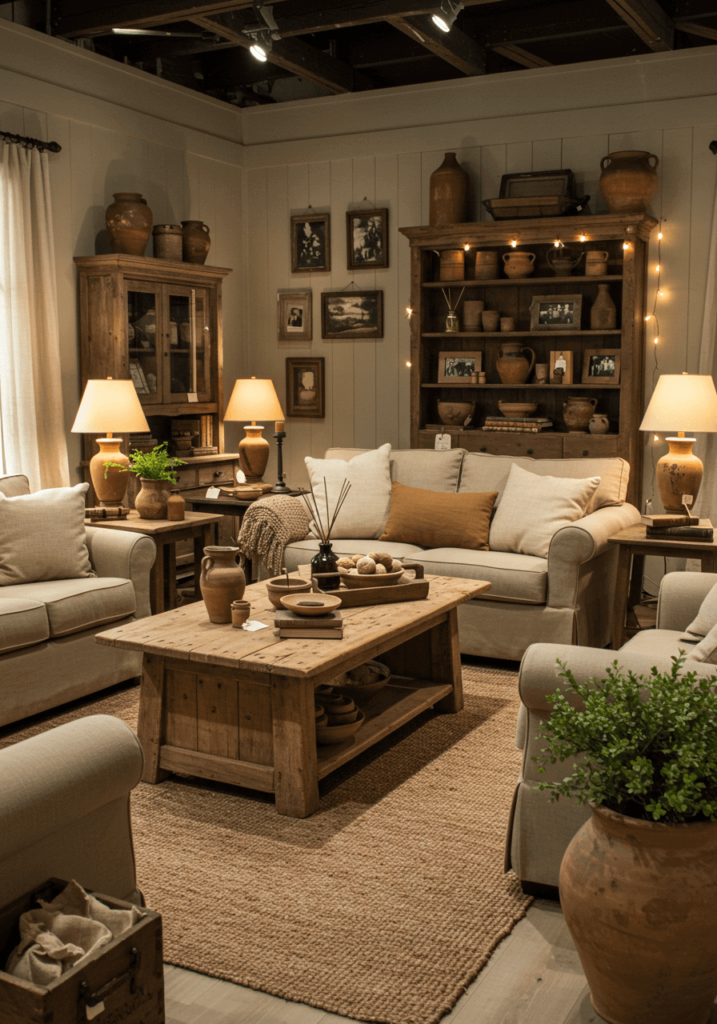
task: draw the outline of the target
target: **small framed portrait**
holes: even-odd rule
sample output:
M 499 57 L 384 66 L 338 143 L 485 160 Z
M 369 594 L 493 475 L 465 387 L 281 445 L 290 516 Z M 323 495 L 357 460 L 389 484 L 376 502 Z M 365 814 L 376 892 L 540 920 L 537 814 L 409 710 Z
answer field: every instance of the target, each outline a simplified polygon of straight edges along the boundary
M 569 350 L 550 351 L 549 372 L 549 382 L 553 384 L 573 384 L 573 352 Z
M 348 211 L 346 215 L 347 221 L 347 265 L 349 270 L 385 268 L 389 267 L 388 258 L 388 208 L 357 211 Z
M 291 216 L 291 239 L 292 273 L 315 271 L 329 271 L 331 267 L 330 250 L 330 214 L 312 214 Z
M 327 339 L 376 339 L 383 338 L 383 291 L 348 291 L 346 292 L 322 292 L 322 338 Z
M 586 350 L 583 355 L 582 383 L 596 386 L 614 384 L 619 384 L 620 368 L 620 359 L 621 353 L 619 349 L 597 349 L 595 350 Z
M 438 362 L 438 383 L 460 383 L 464 381 L 468 386 L 472 374 L 480 372 L 482 368 L 482 351 L 440 351 Z
M 582 294 L 549 296 L 549 295 L 534 296 L 530 308 L 531 318 L 530 331 L 566 331 L 579 332 L 581 323 Z
M 286 379 L 287 417 L 323 418 L 325 414 L 325 389 L 324 358 L 290 358 L 286 358 Z
M 279 292 L 277 296 L 278 340 L 290 342 L 303 342 L 312 340 L 312 291 Z

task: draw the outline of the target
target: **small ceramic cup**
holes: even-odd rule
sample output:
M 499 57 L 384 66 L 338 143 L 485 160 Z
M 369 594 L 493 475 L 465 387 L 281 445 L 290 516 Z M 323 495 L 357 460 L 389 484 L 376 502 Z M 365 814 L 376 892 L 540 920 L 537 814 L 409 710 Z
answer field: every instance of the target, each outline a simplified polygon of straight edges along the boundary
M 512 317 L 501 317 L 499 322 L 500 324 L 500 332 L 511 332 L 515 331 L 515 319 Z
M 486 373 L 484 372 L 479 372 L 477 375 L 479 384 L 485 384 L 486 382 Z
M 545 384 L 548 382 L 549 374 L 549 364 L 540 363 L 535 365 L 535 382 L 538 384 Z
M 250 603 L 245 600 L 238 600 L 231 603 L 232 626 L 235 628 L 241 628 L 243 624 L 247 621 L 250 615 L 251 607 Z
M 481 314 L 481 318 L 483 330 L 487 332 L 494 332 L 498 330 L 500 319 L 499 311 L 485 310 Z
M 485 303 L 481 300 L 465 300 L 463 304 L 463 323 L 465 331 L 479 331 L 481 327 L 481 315 L 484 309 Z
M 470 383 L 473 384 L 478 384 L 479 382 L 479 377 L 478 373 L 474 373 L 470 375 Z

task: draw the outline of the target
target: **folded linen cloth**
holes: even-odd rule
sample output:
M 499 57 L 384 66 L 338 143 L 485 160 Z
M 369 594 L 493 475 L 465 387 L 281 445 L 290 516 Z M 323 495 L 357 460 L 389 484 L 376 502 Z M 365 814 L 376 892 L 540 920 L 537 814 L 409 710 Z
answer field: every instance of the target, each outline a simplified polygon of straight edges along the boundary
M 238 540 L 238 547 L 249 558 L 253 560 L 260 559 L 272 575 L 280 575 L 283 565 L 284 551 L 288 543 L 305 539 L 309 531 L 310 516 L 301 499 L 290 496 L 275 496 L 267 499 L 259 499 L 249 508 L 244 516 Z
M 42 909 L 29 911 L 21 915 L 19 922 L 21 941 L 7 961 L 6 971 L 36 985 L 45 986 L 129 929 L 145 914 L 138 908 L 123 910 L 109 908 L 87 892 L 73 880 L 50 902 L 37 900 Z

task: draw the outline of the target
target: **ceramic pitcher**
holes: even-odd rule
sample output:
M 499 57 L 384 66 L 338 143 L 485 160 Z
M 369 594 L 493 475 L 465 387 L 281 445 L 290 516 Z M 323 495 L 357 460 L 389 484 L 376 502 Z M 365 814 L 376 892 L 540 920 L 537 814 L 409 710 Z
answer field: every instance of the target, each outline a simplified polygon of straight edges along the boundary
M 209 546 L 204 548 L 204 556 L 201 563 L 200 588 L 210 621 L 216 623 L 228 623 L 232 621 L 231 606 L 234 601 L 240 601 L 243 597 L 246 586 L 246 576 L 239 562 L 243 556 L 238 548 L 230 546 Z
M 505 342 L 501 344 L 500 355 L 496 362 L 497 371 L 503 384 L 522 384 L 526 382 L 535 363 L 535 353 L 530 347 L 523 347 L 517 342 Z M 530 359 L 525 357 L 526 352 L 530 354 Z

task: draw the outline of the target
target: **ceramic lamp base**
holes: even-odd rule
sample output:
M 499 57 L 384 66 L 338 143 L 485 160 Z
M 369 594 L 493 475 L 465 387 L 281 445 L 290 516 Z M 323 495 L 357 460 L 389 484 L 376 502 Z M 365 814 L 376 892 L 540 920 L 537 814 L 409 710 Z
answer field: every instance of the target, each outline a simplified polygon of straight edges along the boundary
M 267 466 L 270 450 L 269 442 L 260 435 L 264 427 L 253 425 L 245 426 L 246 436 L 240 440 L 238 447 L 240 466 L 245 475 L 247 484 L 261 484 L 263 476 Z
M 120 451 L 121 437 L 105 437 L 95 439 L 101 450 L 90 460 L 89 468 L 93 488 L 100 506 L 111 508 L 121 506 L 126 494 L 129 478 L 129 457 Z M 119 463 L 127 468 L 123 470 L 113 466 L 105 466 L 106 462 Z
M 684 512 L 681 495 L 690 494 L 696 501 L 703 475 L 703 465 L 700 459 L 692 453 L 692 447 L 695 442 L 695 438 L 666 438 L 670 450 L 658 461 L 656 469 L 656 480 L 659 497 L 667 512 Z

